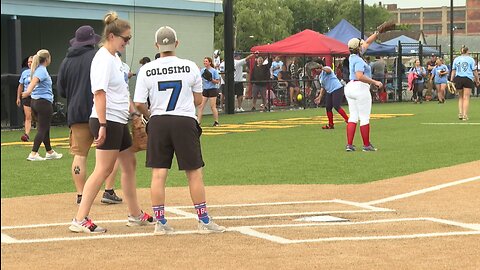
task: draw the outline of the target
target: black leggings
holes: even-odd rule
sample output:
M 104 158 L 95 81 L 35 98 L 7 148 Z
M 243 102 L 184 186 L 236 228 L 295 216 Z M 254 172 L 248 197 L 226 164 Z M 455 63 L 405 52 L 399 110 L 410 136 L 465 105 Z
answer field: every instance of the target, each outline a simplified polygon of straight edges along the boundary
M 415 99 L 423 99 L 423 93 L 424 87 L 423 82 L 421 83 L 415 83 L 414 86 L 413 90 L 413 94 L 412 98 Z
M 341 103 L 343 99 L 344 95 L 344 88 L 343 85 L 340 89 L 336 90 L 331 93 L 327 93 L 326 96 L 326 110 L 327 112 L 331 112 L 333 107 L 338 113 L 338 111 L 341 107 Z
M 53 108 L 52 103 L 45 99 L 31 99 L 31 105 L 32 111 L 35 115 L 37 120 L 37 133 L 35 137 L 34 142 L 32 149 L 32 152 L 38 152 L 39 149 L 42 142 L 44 143 L 45 148 L 47 152 L 53 149 L 52 148 L 50 142 L 50 138 L 49 134 L 53 112 Z

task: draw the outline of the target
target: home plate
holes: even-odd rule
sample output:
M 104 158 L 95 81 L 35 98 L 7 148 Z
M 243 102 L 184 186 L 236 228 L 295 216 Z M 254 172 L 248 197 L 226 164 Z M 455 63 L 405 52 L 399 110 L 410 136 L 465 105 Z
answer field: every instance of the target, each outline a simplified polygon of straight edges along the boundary
M 300 221 L 317 222 L 345 222 L 350 220 L 342 218 L 327 215 L 323 215 L 321 216 L 310 216 L 297 219 L 294 221 Z

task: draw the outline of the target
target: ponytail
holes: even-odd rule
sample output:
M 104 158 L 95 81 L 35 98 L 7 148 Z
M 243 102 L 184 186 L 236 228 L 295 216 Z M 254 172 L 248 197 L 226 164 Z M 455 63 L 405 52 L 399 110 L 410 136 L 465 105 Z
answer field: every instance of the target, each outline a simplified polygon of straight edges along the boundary
M 45 49 L 41 49 L 34 55 L 32 60 L 31 69 L 30 79 L 32 80 L 35 71 L 39 65 L 44 63 L 51 57 L 49 51 Z

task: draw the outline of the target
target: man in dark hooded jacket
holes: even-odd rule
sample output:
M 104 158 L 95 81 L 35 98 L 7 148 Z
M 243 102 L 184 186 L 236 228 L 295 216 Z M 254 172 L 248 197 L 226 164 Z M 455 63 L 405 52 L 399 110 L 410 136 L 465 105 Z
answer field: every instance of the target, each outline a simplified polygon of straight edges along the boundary
M 77 204 L 80 204 L 85 183 L 87 170 L 86 164 L 88 153 L 94 139 L 89 127 L 89 119 L 92 111 L 93 103 L 93 95 L 91 89 L 90 73 L 92 61 L 96 53 L 95 45 L 100 41 L 100 36 L 96 34 L 91 26 L 87 25 L 78 28 L 75 33 L 75 37 L 70 40 L 71 47 L 68 49 L 67 54 L 60 66 L 57 79 L 57 88 L 60 95 L 67 99 L 67 120 L 70 131 L 70 152 L 74 156 L 72 164 L 72 176 L 77 192 Z M 106 183 L 106 189 L 102 199 L 103 203 L 121 203 L 122 199 L 117 196 L 113 190 L 114 182 L 114 177 L 112 183 Z

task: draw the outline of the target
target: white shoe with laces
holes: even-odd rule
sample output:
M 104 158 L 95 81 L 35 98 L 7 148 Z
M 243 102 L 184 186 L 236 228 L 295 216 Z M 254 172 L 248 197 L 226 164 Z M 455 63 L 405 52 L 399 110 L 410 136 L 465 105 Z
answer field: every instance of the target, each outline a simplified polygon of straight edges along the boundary
M 38 154 L 40 153 L 36 153 L 35 155 L 29 154 L 29 157 L 28 155 L 27 160 L 32 161 L 43 161 L 46 159 L 42 157 Z
M 49 154 L 47 151 L 45 158 L 45 159 L 50 160 L 57 159 L 61 159 L 63 155 L 63 154 L 58 153 L 53 150 L 52 149 L 52 153 Z
M 226 231 L 226 228 L 217 224 L 210 218 L 209 222 L 207 223 L 205 223 L 201 220 L 198 221 L 198 229 L 199 233 L 205 234 L 212 233 L 222 233 Z

